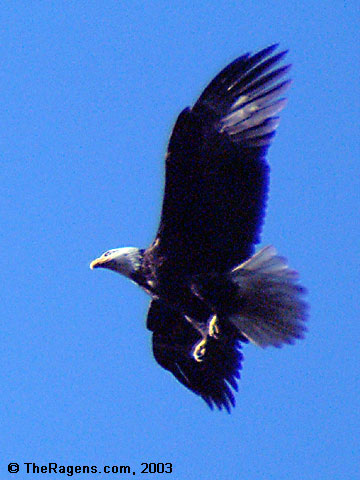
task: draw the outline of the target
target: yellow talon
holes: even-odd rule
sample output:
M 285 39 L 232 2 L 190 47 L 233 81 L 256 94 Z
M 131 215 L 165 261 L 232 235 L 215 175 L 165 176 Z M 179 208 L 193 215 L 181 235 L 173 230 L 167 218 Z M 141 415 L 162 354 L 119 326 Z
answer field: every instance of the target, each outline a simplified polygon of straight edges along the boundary
M 220 331 L 218 319 L 216 315 L 213 315 L 213 316 L 209 323 L 209 335 L 217 339 L 220 335 Z
M 194 359 L 198 362 L 202 362 L 204 359 L 206 352 L 206 339 L 203 339 L 196 345 L 194 349 L 193 354 Z

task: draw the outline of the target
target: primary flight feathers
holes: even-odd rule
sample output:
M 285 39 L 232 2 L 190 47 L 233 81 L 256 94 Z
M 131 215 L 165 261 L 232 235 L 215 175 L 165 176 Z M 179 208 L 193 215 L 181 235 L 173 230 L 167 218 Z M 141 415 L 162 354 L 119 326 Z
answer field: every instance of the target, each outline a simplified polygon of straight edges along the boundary
M 165 191 L 159 228 L 153 243 L 146 250 L 133 247 L 109 250 L 91 263 L 91 268 L 103 267 L 121 273 L 137 283 L 152 297 L 146 325 L 153 334 L 153 353 L 158 363 L 173 374 L 182 384 L 203 398 L 208 405 L 229 410 L 235 405 L 234 396 L 242 360 L 241 343 L 251 342 L 262 347 L 287 344 L 303 337 L 306 306 L 303 300 L 304 289 L 297 282 L 297 276 L 273 247 L 267 247 L 254 255 L 254 247 L 259 242 L 267 195 L 269 170 L 265 156 L 279 122 L 277 115 L 286 103 L 282 96 L 291 83 L 285 77 L 290 66 L 278 66 L 287 52 L 272 54 L 278 45 L 273 45 L 253 55 L 247 54 L 237 59 L 220 72 L 206 88 L 192 108 L 187 108 L 180 113 L 171 136 L 166 157 Z

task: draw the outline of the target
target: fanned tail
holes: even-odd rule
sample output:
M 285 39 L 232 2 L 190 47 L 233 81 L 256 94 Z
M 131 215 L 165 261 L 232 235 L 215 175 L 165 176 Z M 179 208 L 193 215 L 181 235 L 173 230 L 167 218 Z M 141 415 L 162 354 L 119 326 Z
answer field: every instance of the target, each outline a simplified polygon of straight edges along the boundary
M 231 315 L 229 319 L 240 331 L 243 335 L 256 345 L 263 347 L 272 346 L 279 347 L 285 344 L 292 344 L 297 339 L 303 338 L 305 330 L 304 322 L 306 318 L 307 304 L 301 299 L 306 290 L 297 283 L 298 273 L 289 268 L 286 259 L 277 255 L 276 249 L 272 246 L 267 246 L 261 250 L 244 263 L 234 268 L 230 273 L 232 280 L 238 287 L 241 307 L 239 313 Z

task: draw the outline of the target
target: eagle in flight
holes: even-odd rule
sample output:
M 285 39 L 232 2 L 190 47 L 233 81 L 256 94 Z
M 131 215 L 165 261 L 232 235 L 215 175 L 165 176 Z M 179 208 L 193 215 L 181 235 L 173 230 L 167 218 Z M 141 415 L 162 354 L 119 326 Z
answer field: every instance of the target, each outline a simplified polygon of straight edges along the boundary
M 91 268 L 107 268 L 130 278 L 150 295 L 151 301 L 147 317 L 147 327 L 152 333 L 153 354 L 158 363 L 173 374 L 182 384 L 201 397 L 212 408 L 231 410 L 243 360 L 241 344 L 250 342 L 261 347 L 287 345 L 303 337 L 307 309 L 303 297 L 305 290 L 297 281 L 297 273 L 289 268 L 286 259 L 278 255 L 273 246 L 268 246 L 254 254 L 254 246 L 259 242 L 268 190 L 269 174 L 266 154 L 279 122 L 277 115 L 287 103 L 282 97 L 291 82 L 286 77 L 290 66 L 278 66 L 287 52 L 274 54 L 277 44 L 252 55 L 248 53 L 238 58 L 219 73 L 205 89 L 192 108 L 186 108 L 180 113 L 172 132 L 166 156 L 165 188 L 160 223 L 155 239 L 148 249 L 129 247 L 108 250 L 90 264 Z

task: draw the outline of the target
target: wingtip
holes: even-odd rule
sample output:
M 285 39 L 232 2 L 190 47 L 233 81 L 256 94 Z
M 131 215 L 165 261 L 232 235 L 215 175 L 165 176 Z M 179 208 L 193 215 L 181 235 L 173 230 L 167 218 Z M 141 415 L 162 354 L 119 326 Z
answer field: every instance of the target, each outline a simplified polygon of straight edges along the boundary
M 277 43 L 273 43 L 273 44 L 269 46 L 275 49 L 279 47 L 280 43 L 281 42 L 275 42 Z
M 277 44 L 273 44 L 268 47 L 253 54 L 250 58 L 254 65 L 258 64 L 263 61 L 269 61 L 269 60 L 274 64 L 279 62 L 288 54 L 289 50 L 289 49 L 282 50 L 272 55 L 275 51 L 280 45 L 279 43 L 275 43 Z
M 266 55 L 268 55 L 275 51 L 279 46 L 280 45 L 279 42 L 275 43 L 274 43 L 265 48 L 258 52 Z

